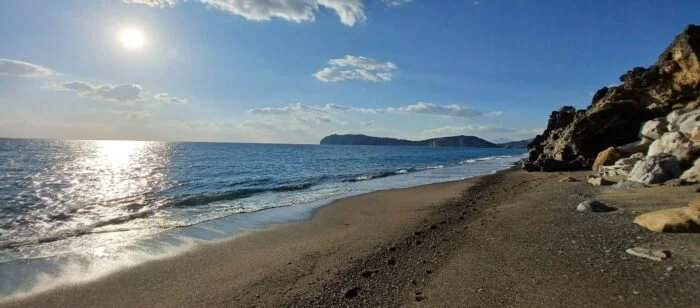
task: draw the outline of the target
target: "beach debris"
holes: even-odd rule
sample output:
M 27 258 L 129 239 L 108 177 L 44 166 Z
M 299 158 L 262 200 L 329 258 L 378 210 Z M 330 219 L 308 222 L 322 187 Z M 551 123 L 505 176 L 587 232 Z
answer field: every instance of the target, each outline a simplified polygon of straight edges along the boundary
M 578 182 L 578 180 L 570 176 L 566 176 L 558 180 L 558 182 L 567 183 Z
M 614 211 L 617 209 L 616 208 L 608 206 L 605 204 L 601 202 L 593 200 L 588 200 L 590 201 L 585 201 L 578 204 L 576 210 L 580 212 L 607 212 Z
M 391 258 L 387 260 L 387 264 L 391 265 L 395 265 L 397 263 L 396 259 L 392 257 L 393 258 Z
M 678 178 L 681 174 L 679 160 L 674 156 L 667 153 L 659 153 L 654 155 L 648 156 L 637 162 L 627 178 L 628 181 L 634 181 L 648 185 L 653 184 L 659 184 L 671 179 Z
M 351 299 L 356 297 L 360 294 L 361 288 L 357 287 L 354 287 L 354 288 L 347 290 L 344 295 L 346 299 Z
M 632 154 L 622 150 L 620 150 L 614 147 L 609 147 L 598 154 L 593 164 L 592 171 L 597 172 L 601 166 L 606 166 L 611 165 L 620 159 L 628 157 Z
M 423 292 L 416 292 L 415 295 L 415 299 L 417 302 L 421 302 L 427 298 L 421 293 Z
M 640 247 L 636 247 L 632 248 L 626 249 L 626 253 L 635 256 L 655 261 L 661 261 L 669 257 L 668 251 L 662 250 L 656 250 Z
M 601 177 L 596 176 L 592 175 L 589 175 L 587 181 L 590 184 L 594 186 L 604 186 L 613 184 L 613 182 L 607 180 Z
M 612 187 L 618 189 L 628 189 L 643 188 L 647 186 L 642 183 L 630 181 L 622 181 L 613 185 Z
M 700 209 L 694 206 L 690 206 L 686 207 L 674 208 L 655 211 L 640 215 L 635 218 L 634 223 L 654 232 L 675 232 L 679 233 L 700 232 Z

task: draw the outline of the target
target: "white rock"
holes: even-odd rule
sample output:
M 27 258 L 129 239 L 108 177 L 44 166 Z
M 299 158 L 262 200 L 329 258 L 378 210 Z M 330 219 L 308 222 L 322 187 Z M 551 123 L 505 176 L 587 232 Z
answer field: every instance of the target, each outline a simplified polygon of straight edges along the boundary
M 594 176 L 589 176 L 587 180 L 587 182 L 594 186 L 601 186 L 610 185 L 614 182 L 611 182 L 600 177 Z
M 652 156 L 649 156 L 637 162 L 631 171 L 627 179 L 628 181 L 632 181 L 642 183 L 646 185 L 661 183 L 671 179 L 678 178 L 681 174 L 679 160 L 673 155 L 666 153 L 659 153 Z
M 676 110 L 670 113 L 666 118 L 667 122 L 667 130 L 671 132 L 682 132 L 686 134 L 691 134 L 694 127 L 699 126 L 700 124 L 700 110 L 696 109 L 682 109 L 680 110 Z
M 687 134 L 680 132 L 667 132 L 659 139 L 654 141 L 650 146 L 647 156 L 653 156 L 660 153 L 667 153 L 671 154 L 681 161 L 692 161 L 695 157 L 697 150 Z
M 665 118 L 659 118 L 645 122 L 642 128 L 641 133 L 642 136 L 655 140 L 659 139 L 662 135 L 668 131 L 667 128 L 668 124 Z

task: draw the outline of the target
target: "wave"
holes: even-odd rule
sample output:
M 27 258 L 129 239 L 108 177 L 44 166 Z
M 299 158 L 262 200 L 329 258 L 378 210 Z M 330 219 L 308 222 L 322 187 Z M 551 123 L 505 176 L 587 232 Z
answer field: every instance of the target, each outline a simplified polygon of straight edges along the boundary
M 469 159 L 459 162 L 460 165 L 465 164 L 470 164 L 479 162 L 496 160 L 503 159 L 511 158 L 514 156 L 508 155 L 500 155 L 496 156 L 492 156 L 477 158 Z
M 184 207 L 204 205 L 216 202 L 228 201 L 247 198 L 257 194 L 268 192 L 288 192 L 309 189 L 315 183 L 300 183 L 298 184 L 286 185 L 268 188 L 252 188 L 240 189 L 202 194 L 186 197 L 178 201 L 170 203 L 169 206 L 174 207 Z

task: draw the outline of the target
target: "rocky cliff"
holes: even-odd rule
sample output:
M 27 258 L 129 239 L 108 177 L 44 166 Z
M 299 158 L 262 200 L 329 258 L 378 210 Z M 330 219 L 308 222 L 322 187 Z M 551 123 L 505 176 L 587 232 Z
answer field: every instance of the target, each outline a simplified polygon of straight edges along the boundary
M 590 105 L 584 111 L 568 106 L 551 113 L 546 130 L 528 145 L 529 156 L 522 161 L 522 168 L 531 171 L 550 171 L 584 169 L 591 168 L 598 153 L 607 148 L 619 146 L 638 140 L 641 127 L 645 121 L 667 115 L 673 110 L 679 109 L 696 108 L 700 105 L 700 26 L 689 25 L 660 56 L 657 62 L 648 68 L 636 67 L 620 77 L 621 85 L 613 87 L 604 87 L 596 92 Z

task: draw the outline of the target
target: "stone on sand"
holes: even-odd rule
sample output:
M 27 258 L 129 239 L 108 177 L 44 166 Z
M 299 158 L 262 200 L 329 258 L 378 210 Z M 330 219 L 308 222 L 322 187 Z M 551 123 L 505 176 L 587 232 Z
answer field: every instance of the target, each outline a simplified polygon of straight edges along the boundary
M 608 206 L 605 204 L 601 202 L 593 200 L 590 200 L 579 203 L 576 209 L 577 211 L 582 212 L 607 212 L 614 211 L 617 210 L 613 207 Z
M 604 186 L 613 184 L 613 182 L 607 180 L 601 177 L 595 176 L 589 176 L 587 180 L 587 182 L 594 186 Z
M 620 189 L 629 189 L 644 188 L 647 186 L 642 183 L 631 181 L 621 181 L 613 185 L 613 188 Z
M 654 250 L 646 248 L 640 247 L 635 247 L 626 250 L 626 253 L 639 257 L 655 261 L 661 261 L 669 257 L 667 252 L 663 250 Z
M 700 211 L 696 208 L 688 206 L 689 207 L 674 208 L 655 211 L 640 215 L 635 218 L 634 223 L 637 224 L 654 232 L 676 232 L 680 233 L 695 232 L 700 232 Z

